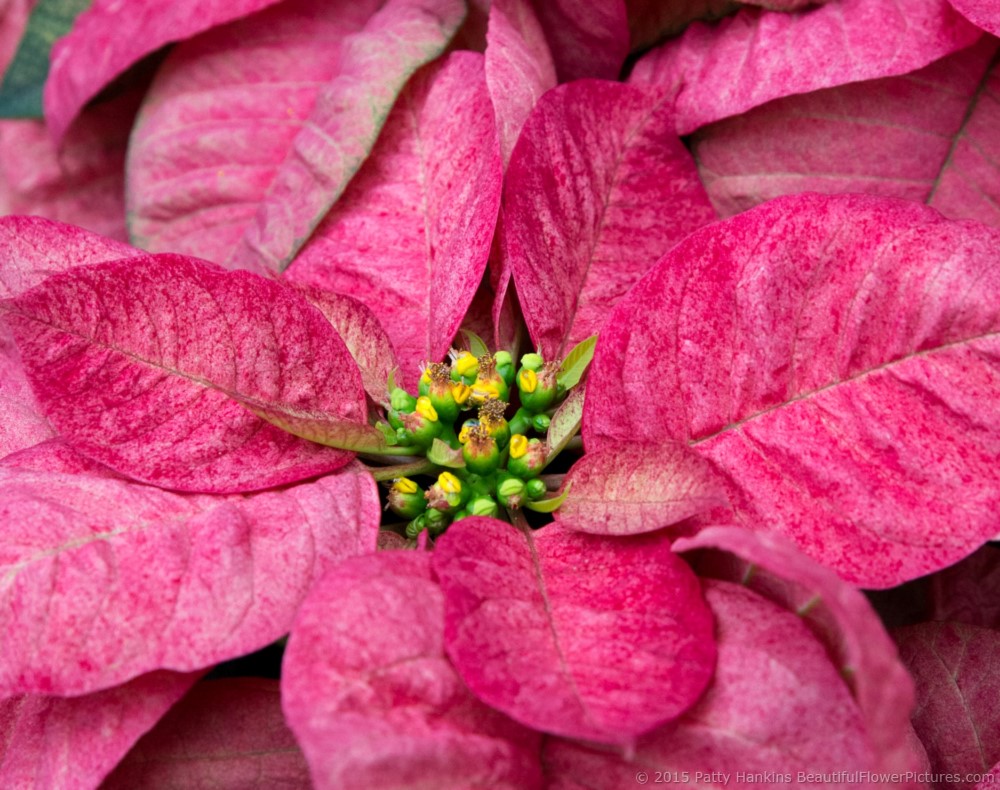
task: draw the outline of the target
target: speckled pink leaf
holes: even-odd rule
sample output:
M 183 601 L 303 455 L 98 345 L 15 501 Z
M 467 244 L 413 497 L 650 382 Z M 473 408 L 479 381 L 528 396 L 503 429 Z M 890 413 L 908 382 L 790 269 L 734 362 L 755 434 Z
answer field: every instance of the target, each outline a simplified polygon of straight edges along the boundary
M 228 259 L 252 221 L 277 171 L 316 104 L 317 98 L 340 70 L 346 38 L 360 31 L 377 7 L 377 0 L 354 2 L 322 0 L 286 0 L 276 7 L 215 30 L 178 46 L 166 60 L 151 87 L 132 136 L 128 154 L 127 195 L 130 234 L 138 245 L 148 250 L 187 253 L 221 263 Z
M 486 80 L 497 121 L 503 163 L 507 164 L 524 122 L 542 94 L 556 85 L 556 76 L 551 54 L 529 0 L 495 0 L 491 6 L 485 58 Z
M 993 790 L 1000 782 L 1000 763 L 997 763 L 986 775 L 982 776 L 981 780 L 976 786 L 976 790 Z
M 1000 630 L 1000 546 L 992 543 L 983 546 L 977 551 L 958 563 L 935 574 L 928 579 L 931 611 L 927 619 L 938 621 L 950 621 L 975 626 Z
M 6 635 L 0 659 L 0 694 L 37 693 L 78 694 L 108 687 L 157 668 L 189 671 L 258 649 L 287 632 L 297 608 L 316 577 L 344 558 L 374 549 L 380 511 L 374 483 L 361 467 L 353 465 L 337 474 L 294 487 L 248 496 L 180 495 L 106 476 L 0 468 L 0 570 L 8 580 L 0 594 L 0 627 Z
M 87 109 L 57 151 L 43 122 L 32 120 L 0 120 L 0 214 L 35 214 L 74 224 L 120 241 L 126 241 L 124 194 L 124 162 L 130 127 L 141 97 L 140 92 L 132 91 Z
M 344 421 L 363 422 L 367 417 L 359 373 L 342 341 L 322 315 L 288 288 L 246 272 L 228 272 L 192 258 L 162 255 L 120 260 L 72 270 L 48 280 L 9 303 L 5 317 L 19 344 L 25 368 L 39 402 L 53 426 L 75 447 L 95 459 L 134 478 L 170 488 L 220 492 L 249 490 L 283 484 L 340 468 L 351 456 L 300 440 L 267 425 L 231 399 L 230 394 L 281 408 L 305 407 Z
M 79 697 L 65 698 L 36 695 L 22 695 L 0 701 L 0 784 L 6 788 L 60 788 L 64 790 L 88 790 L 98 786 L 140 736 L 148 730 L 194 683 L 198 675 L 159 671 L 139 677 L 123 685 Z
M 824 644 L 831 661 L 854 692 L 879 769 L 891 772 L 913 771 L 921 767 L 920 754 L 915 752 L 909 718 L 914 698 L 913 685 L 878 617 L 864 596 L 827 569 L 816 564 L 778 536 L 757 534 L 738 528 L 704 528 L 696 537 L 678 539 L 673 546 L 691 563 L 702 579 L 712 578 L 739 583 L 798 615 Z
M 284 271 L 329 211 L 372 150 L 396 98 L 414 72 L 441 53 L 465 16 L 465 4 L 459 0 L 387 0 L 359 32 L 344 41 L 338 73 L 321 91 L 311 112 L 285 154 L 249 227 L 228 261 L 231 265 Z
M 75 267 L 132 257 L 141 253 L 135 248 L 77 227 L 37 216 L 0 216 L 0 299 L 17 296 L 43 282 L 46 278 Z
M 746 528 L 785 534 L 809 555 L 861 586 L 888 587 L 953 563 L 996 534 L 1000 491 L 998 412 L 1000 300 L 1000 233 L 979 225 L 949 222 L 927 207 L 874 197 L 804 195 L 777 200 L 694 234 L 672 250 L 613 312 L 596 350 L 584 416 L 584 438 L 592 451 L 612 439 L 656 441 L 659 436 L 687 442 L 724 474 L 735 520 Z M 637 379 L 625 366 L 643 359 L 644 379 Z M 657 380 L 657 398 L 650 398 L 642 381 Z
M 25 375 L 17 347 L 7 328 L 0 322 L 0 459 L 55 436 L 55 432 L 43 415 Z
M 291 731 L 286 726 L 281 709 L 280 690 L 277 681 L 253 678 L 235 678 L 205 681 L 197 685 L 148 733 L 141 739 L 102 785 L 102 790 L 133 790 L 137 788 L 212 788 L 216 790 L 268 790 L 275 788 L 310 788 L 308 767 Z
M 677 133 L 687 134 L 707 123 L 738 114 L 776 98 L 868 79 L 904 74 L 972 44 L 982 33 L 955 12 L 945 0 L 836 0 L 821 7 L 789 14 L 748 8 L 713 25 L 695 22 L 682 35 L 647 54 L 635 65 L 630 81 L 657 87 L 675 108 Z
M 70 33 L 53 45 L 49 76 L 45 87 L 44 102 L 47 121 L 54 137 L 61 138 L 84 105 L 130 66 L 168 43 L 183 40 L 212 27 L 246 15 L 272 4 L 278 0 L 127 0 L 95 0 L 90 8 L 78 17 Z
M 795 614 L 736 584 L 711 580 L 706 583 L 705 596 L 717 621 L 718 663 L 713 682 L 701 700 L 678 720 L 639 739 L 633 756 L 628 757 L 560 739 L 548 740 L 544 760 L 553 790 L 584 787 L 611 790 L 633 785 L 638 772 L 645 772 L 646 781 L 666 775 L 679 785 L 706 788 L 868 787 L 836 772 L 872 771 L 878 767 L 867 739 L 861 715 L 846 684 L 828 658 L 823 646 Z M 817 775 L 811 782 L 799 777 L 800 772 Z M 901 783 L 889 782 L 878 787 L 901 787 Z
M 508 169 L 503 205 L 504 253 L 511 267 L 531 337 L 547 358 L 561 358 L 574 344 L 599 331 L 612 305 L 677 241 L 715 217 L 689 154 L 672 132 L 673 118 L 668 106 L 656 103 L 648 91 L 621 84 L 587 80 L 559 87 L 545 94 L 526 123 Z
M 629 36 L 627 15 L 624 0 L 607 0 L 595 3 L 584 0 L 531 0 L 551 48 L 560 82 L 565 82 L 588 77 L 607 79 L 617 79 L 629 49 Z
M 1000 105 L 993 97 L 1000 94 L 1000 71 L 990 62 L 998 48 L 995 39 L 984 38 L 982 42 L 910 74 L 857 83 L 777 100 L 743 114 L 702 128 L 692 138 L 695 156 L 703 180 L 715 207 L 728 217 L 774 197 L 806 191 L 830 193 L 861 192 L 928 202 L 953 219 L 974 219 L 1000 227 Z
M 995 36 L 1000 36 L 1000 2 L 996 0 L 948 0 L 966 19 Z
M 586 454 L 571 467 L 560 490 L 569 492 L 566 500 L 553 515 L 568 528 L 596 534 L 625 535 L 652 531 L 669 526 L 698 513 L 726 504 L 724 489 L 711 466 L 697 453 L 678 443 L 663 443 L 649 446 L 631 444 L 624 452 L 620 448 L 600 450 Z
M 359 370 L 365 391 L 374 402 L 388 406 L 387 382 L 390 372 L 398 366 L 391 341 L 373 311 L 358 300 L 345 295 L 303 286 L 299 292 L 311 304 L 321 311 L 343 340 Z
M 951 790 L 970 786 L 963 778 L 968 773 L 987 773 L 1000 758 L 1000 711 L 995 704 L 1000 691 L 1000 634 L 993 630 L 954 623 L 926 623 L 894 630 L 894 636 L 899 646 L 901 658 L 913 675 L 917 686 L 917 707 L 913 714 L 913 725 L 926 750 L 934 773 L 958 775 L 956 780 L 942 778 L 934 787 Z
M 309 761 L 316 787 L 340 790 L 432 787 L 444 790 L 477 787 L 517 790 L 541 787 L 538 736 L 473 698 L 448 661 L 443 650 L 444 598 L 431 573 L 429 554 L 389 551 L 343 563 L 316 586 L 301 609 L 290 638 L 284 662 L 282 688 L 285 713 Z
M 337 205 L 333 208 L 286 275 L 291 281 L 354 296 L 369 306 L 381 320 L 395 346 L 401 366 L 401 380 L 413 387 L 422 361 L 443 359 L 483 276 L 498 211 L 501 183 L 501 164 L 497 132 L 484 75 L 483 55 L 458 52 L 419 73 L 400 97 L 371 156 Z
M 455 523 L 435 545 L 434 568 L 445 596 L 445 642 L 448 655 L 467 684 L 480 699 L 527 725 L 551 733 L 609 743 L 625 743 L 692 706 L 713 674 L 715 654 L 711 617 L 694 574 L 673 552 L 663 534 L 610 539 L 571 531 L 556 523 L 527 535 L 511 525 L 494 519 L 471 518 Z

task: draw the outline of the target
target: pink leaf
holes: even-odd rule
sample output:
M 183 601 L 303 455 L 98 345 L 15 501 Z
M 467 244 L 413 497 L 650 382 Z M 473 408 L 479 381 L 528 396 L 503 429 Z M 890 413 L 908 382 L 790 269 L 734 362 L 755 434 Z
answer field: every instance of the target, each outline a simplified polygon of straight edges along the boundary
M 278 681 L 250 678 L 208 680 L 199 684 L 139 741 L 101 787 L 105 790 L 144 788 L 206 788 L 240 790 L 251 788 L 306 788 L 310 787 L 308 767 L 292 733 L 285 724 L 281 709 Z
M 682 444 L 666 443 L 656 445 L 600 450 L 588 453 L 572 466 L 560 490 L 569 491 L 566 500 L 554 514 L 556 519 L 568 528 L 596 534 L 626 535 L 652 531 L 669 526 L 710 508 L 727 505 L 723 487 L 710 465 L 701 457 Z
M 633 52 L 646 49 L 666 38 L 678 35 L 692 22 L 699 19 L 710 21 L 729 15 L 741 6 L 734 0 L 675 0 L 671 3 L 660 0 L 624 0 L 628 11 L 631 49 Z
M 972 773 L 987 773 L 1000 758 L 1000 714 L 995 703 L 1000 690 L 1000 635 L 995 631 L 954 623 L 927 623 L 894 631 L 902 659 L 914 677 L 917 687 L 917 707 L 913 715 L 913 724 L 928 754 L 933 772 L 942 776 L 934 785 L 940 788 L 964 788 L 969 786 L 963 777 Z
M 86 109 L 58 150 L 43 123 L 35 120 L 0 120 L 0 212 L 7 214 L 36 214 L 84 227 L 92 231 L 120 241 L 126 241 L 124 194 L 124 167 L 129 131 L 142 94 L 134 91 Z
M 822 647 L 798 617 L 744 588 L 728 582 L 708 581 L 705 594 L 717 622 L 718 663 L 713 682 L 699 703 L 675 722 L 640 738 L 632 758 L 559 739 L 549 740 L 544 757 L 553 790 L 575 787 L 619 789 L 633 785 L 641 773 L 647 782 L 666 775 L 676 785 L 702 787 L 775 788 L 814 786 L 845 789 L 869 785 L 843 774 L 877 769 L 860 713 L 848 689 Z M 901 787 L 902 782 L 889 782 L 879 787 Z
M 398 366 L 391 341 L 373 311 L 358 300 L 344 295 L 307 287 L 303 287 L 300 292 L 303 297 L 323 313 L 342 339 L 358 367 L 365 390 L 374 402 L 384 405 L 388 403 L 387 383 L 389 374 Z
M 542 94 L 556 85 L 556 76 L 551 54 L 540 26 L 528 0 L 495 0 L 490 7 L 490 21 L 487 36 L 488 45 L 485 54 L 485 68 L 486 80 L 497 120 L 502 157 L 505 167 L 509 162 L 512 151 L 525 121 Z
M 807 191 L 830 193 L 863 192 L 930 203 L 951 218 L 975 219 L 1000 227 L 1000 192 L 995 185 L 1000 179 L 1000 111 L 990 95 L 1000 90 L 1000 72 L 989 63 L 997 49 L 996 40 L 985 38 L 980 44 L 944 58 L 912 74 L 852 84 L 781 99 L 698 130 L 693 139 L 696 162 L 714 206 L 727 217 L 777 196 Z
M 228 259 L 251 224 L 280 167 L 312 113 L 319 97 L 341 70 L 350 37 L 362 30 L 377 6 L 376 0 L 351 3 L 325 0 L 285 0 L 279 6 L 215 30 L 178 46 L 164 63 L 152 85 L 132 135 L 127 172 L 127 197 L 130 232 L 138 245 L 149 250 L 191 254 L 221 263 Z
M 624 85 L 594 81 L 580 81 L 554 89 L 543 97 L 526 123 L 508 169 L 503 208 L 504 253 L 511 266 L 532 339 L 549 359 L 560 357 L 578 342 L 598 331 L 611 308 L 668 248 L 692 231 L 711 221 L 715 216 L 697 176 L 691 157 L 671 131 L 674 120 L 667 106 L 656 103 L 648 92 Z
M 291 281 L 354 296 L 370 307 L 383 322 L 398 352 L 403 381 L 413 387 L 422 361 L 443 359 L 483 276 L 497 215 L 501 182 L 501 166 L 497 133 L 484 76 L 483 55 L 458 52 L 417 75 L 400 98 L 373 153 L 339 203 L 331 211 L 287 274 Z
M 641 58 L 632 73 L 631 81 L 657 87 L 676 108 L 676 132 L 685 135 L 705 124 L 738 114 L 776 98 L 864 80 L 908 73 L 973 43 L 982 33 L 959 16 L 945 0 L 835 0 L 821 7 L 788 14 L 747 8 L 713 26 L 696 21 L 680 36 Z
M 26 378 L 17 348 L 7 328 L 0 322 L 0 459 L 55 436 L 55 432 L 43 415 Z
M 344 42 L 338 75 L 321 91 L 312 110 L 271 181 L 253 221 L 230 258 L 228 264 L 284 271 L 340 195 L 371 151 L 397 96 L 416 69 L 440 55 L 466 13 L 462 0 L 387 0 L 361 30 Z
M 132 257 L 141 253 L 134 248 L 77 227 L 39 217 L 8 216 L 0 218 L 0 298 L 17 296 L 41 283 L 49 277 L 75 267 Z
M 861 713 L 879 768 L 891 772 L 910 772 L 920 765 L 920 755 L 914 752 L 909 716 L 913 703 L 913 685 L 880 621 L 864 596 L 824 568 L 814 563 L 778 536 L 754 534 L 745 530 L 732 528 L 708 528 L 692 538 L 683 538 L 675 541 L 675 550 L 686 553 L 696 549 L 711 549 L 687 556 L 701 577 L 738 582 L 798 615 L 824 644 L 832 662 L 851 687 Z
M 955 562 L 995 534 L 1000 483 L 996 361 L 1000 303 L 1000 233 L 974 224 L 948 222 L 930 208 L 872 197 L 805 195 L 780 199 L 694 234 L 672 250 L 610 316 L 591 367 L 583 437 L 592 451 L 611 441 L 657 441 L 660 436 L 688 443 L 724 474 L 735 520 L 746 528 L 784 533 L 806 553 L 851 581 L 869 587 L 888 587 Z M 641 361 L 644 380 L 657 382 L 657 398 L 650 398 L 628 367 Z
M 339 560 L 375 549 L 379 507 L 373 480 L 357 465 L 337 474 L 295 487 L 249 496 L 180 495 L 106 476 L 78 475 L 0 467 L 0 567 L 8 580 L 0 596 L 0 624 L 6 637 L 0 660 L 0 694 L 22 693 L 80 694 L 107 687 L 160 667 L 188 672 L 260 648 L 287 632 L 296 610 L 315 579 Z
M 954 7 L 967 19 L 977 26 L 996 36 L 1000 36 L 1000 2 L 996 0 L 949 0 Z
M 975 626 L 1000 630 L 1000 547 L 993 543 L 988 543 L 962 561 L 931 576 L 929 580 L 932 611 L 928 619 L 938 621 L 950 621 Z
M 383 552 L 342 564 L 319 583 L 301 609 L 289 641 L 283 672 L 283 703 L 289 721 L 307 757 L 316 787 L 365 790 L 378 787 L 490 788 L 531 789 L 540 786 L 539 737 L 472 697 L 445 657 L 442 642 L 445 601 L 431 573 L 429 554 Z
M 49 280 L 11 302 L 6 317 L 20 346 L 26 371 L 48 419 L 75 447 L 96 460 L 140 480 L 176 489 L 227 492 L 281 485 L 341 467 L 349 455 L 310 444 L 268 426 L 229 397 L 256 400 L 277 407 L 303 407 L 362 424 L 367 415 L 358 371 L 345 346 L 322 315 L 286 287 L 245 272 L 227 272 L 195 259 L 164 255 L 126 259 L 73 270 Z
M 471 690 L 482 700 L 527 725 L 551 733 L 609 743 L 625 743 L 692 706 L 711 678 L 715 656 L 711 617 L 693 572 L 671 552 L 669 541 L 660 534 L 615 540 L 572 532 L 555 523 L 531 535 L 494 519 L 471 518 L 455 523 L 437 543 L 433 564 L 445 596 L 445 640 L 448 654 Z
M 87 790 L 98 786 L 139 737 L 151 727 L 196 682 L 197 674 L 182 674 L 160 671 L 141 676 L 123 685 L 80 697 L 66 698 L 25 695 L 0 701 L 0 784 L 8 788 L 61 788 L 65 790 Z
M 52 46 L 50 74 L 45 86 L 44 103 L 49 127 L 57 140 L 61 138 L 85 104 L 131 65 L 168 43 L 185 39 L 212 27 L 246 15 L 272 4 L 278 0 L 134 0 L 124 3 L 113 0 L 95 0 L 92 6 L 78 17 L 70 33 Z
M 628 24 L 624 0 L 608 0 L 596 3 L 583 0 L 531 0 L 551 47 L 560 81 L 565 82 L 590 77 L 616 80 L 629 49 Z

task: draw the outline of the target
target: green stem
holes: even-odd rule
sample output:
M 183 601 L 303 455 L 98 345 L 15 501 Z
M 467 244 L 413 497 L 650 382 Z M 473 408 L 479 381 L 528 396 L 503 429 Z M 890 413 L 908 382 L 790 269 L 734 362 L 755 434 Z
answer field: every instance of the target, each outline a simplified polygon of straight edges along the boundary
M 357 451 L 359 456 L 374 461 L 384 461 L 387 456 L 397 458 L 418 457 L 424 452 L 421 448 L 414 446 L 386 446 L 385 448 L 375 449 L 366 449 L 362 451 Z
M 392 480 L 399 477 L 432 473 L 438 469 L 437 465 L 425 459 L 421 459 L 410 463 L 384 467 L 370 471 L 374 479 L 379 482 Z
M 518 528 L 523 533 L 527 534 L 531 532 L 531 529 L 523 512 L 520 508 L 516 509 L 507 508 L 506 511 L 511 524 Z
M 545 475 L 541 475 L 540 478 L 546 485 L 547 489 L 551 491 L 556 491 L 561 487 L 565 478 L 565 474 L 549 474 Z

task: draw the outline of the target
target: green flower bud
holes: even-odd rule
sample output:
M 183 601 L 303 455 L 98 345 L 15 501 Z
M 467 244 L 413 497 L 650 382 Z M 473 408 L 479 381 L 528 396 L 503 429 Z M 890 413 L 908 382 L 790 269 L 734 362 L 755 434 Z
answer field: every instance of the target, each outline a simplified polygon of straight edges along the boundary
M 438 418 L 437 413 L 426 396 L 422 396 L 417 400 L 415 411 L 410 414 L 401 414 L 400 417 L 403 423 L 403 436 L 399 436 L 401 443 L 414 445 L 425 448 L 430 446 L 435 438 L 442 434 L 443 424 Z
M 453 394 L 449 366 L 439 363 L 435 363 L 428 367 L 429 376 L 431 380 L 428 389 L 427 397 L 437 414 L 440 421 L 450 425 L 457 419 L 459 412 L 459 406 Z
M 557 395 L 557 382 L 558 364 L 546 364 L 537 372 L 528 368 L 522 367 L 518 374 L 517 381 L 521 402 L 524 407 L 535 413 L 543 411 L 551 406 Z
M 432 510 L 453 513 L 468 501 L 471 497 L 472 491 L 470 487 L 464 485 L 460 479 L 450 472 L 442 472 L 439 476 L 437 482 L 428 489 L 425 496 L 428 508 L 428 514 Z
M 498 483 L 496 492 L 499 503 L 506 508 L 517 509 L 522 505 L 525 497 L 525 484 L 523 480 L 507 473 L 501 473 L 498 477 Z
M 388 495 L 388 506 L 397 515 L 403 518 L 412 519 L 423 513 L 426 508 L 424 493 L 416 483 L 408 478 L 402 477 L 394 480 Z
M 521 361 L 522 369 L 528 369 L 536 372 L 542 368 L 544 364 L 544 360 L 540 354 L 534 353 L 529 353 L 522 356 Z
M 452 368 L 451 377 L 454 382 L 461 382 L 470 386 L 475 379 L 478 372 L 478 362 L 477 358 L 467 351 L 463 351 L 456 359 Z
M 516 412 L 514 416 L 509 422 L 509 426 L 511 434 L 527 434 L 533 426 L 532 422 L 534 415 L 522 406 Z
M 551 423 L 551 418 L 544 413 L 535 415 L 532 419 L 532 427 L 539 433 L 546 433 Z
M 478 374 L 472 386 L 472 400 L 479 406 L 491 397 L 504 401 L 509 400 L 509 387 L 497 370 L 497 366 L 493 357 L 489 355 L 482 355 L 478 361 Z
M 420 515 L 407 524 L 406 531 L 407 538 L 416 539 L 419 535 L 427 526 L 426 517 L 425 513 Z
M 425 513 L 426 526 L 429 532 L 433 536 L 440 535 L 452 521 L 451 515 L 436 509 L 430 509 Z
M 547 487 L 543 481 L 537 478 L 533 478 L 526 482 L 526 492 L 528 499 L 535 501 L 543 497 L 547 491 Z
M 468 433 L 468 440 L 462 447 L 462 454 L 468 470 L 479 475 L 487 475 L 493 472 L 498 468 L 500 461 L 500 451 L 496 441 L 486 430 L 483 426 L 479 425 L 470 429 Z
M 392 392 L 390 396 L 390 404 L 392 408 L 399 412 L 412 413 L 416 405 L 417 399 L 401 388 L 397 387 Z
M 471 500 L 468 506 L 468 511 L 470 515 L 485 517 L 496 517 L 500 511 L 497 503 L 492 497 L 481 497 Z
M 494 354 L 494 358 L 497 370 L 509 388 L 513 386 L 514 380 L 516 373 L 516 368 L 513 362 L 510 352 L 501 349 Z
M 495 399 L 490 399 L 479 408 L 479 422 L 489 435 L 493 437 L 500 449 L 505 448 L 509 442 L 510 436 L 510 431 L 507 421 L 503 418 L 508 403 Z
M 525 479 L 536 477 L 540 474 L 544 466 L 547 453 L 547 448 L 545 443 L 536 438 L 528 439 L 523 436 L 515 435 L 511 440 L 509 461 L 507 467 L 508 472 L 520 478 Z

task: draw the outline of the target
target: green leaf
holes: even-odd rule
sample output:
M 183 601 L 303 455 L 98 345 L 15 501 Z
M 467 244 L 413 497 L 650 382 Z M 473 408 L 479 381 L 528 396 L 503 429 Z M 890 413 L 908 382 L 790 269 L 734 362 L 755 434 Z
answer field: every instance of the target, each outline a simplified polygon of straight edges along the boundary
M 598 335 L 593 335 L 578 343 L 569 353 L 561 363 L 560 371 L 557 377 L 557 382 L 567 389 L 574 387 L 581 379 L 593 358 Z
M 470 330 L 462 329 L 461 331 L 464 336 L 469 349 L 470 353 L 477 358 L 491 353 L 486 343 L 476 334 Z
M 39 0 L 28 20 L 28 24 L 17 51 L 0 84 L 0 118 L 39 118 L 43 116 L 42 96 L 44 84 L 48 75 L 51 49 L 54 42 L 68 33 L 78 15 L 91 6 L 91 0 Z
M 261 418 L 284 431 L 316 443 L 349 451 L 381 455 L 406 455 L 416 453 L 416 448 L 391 445 L 382 431 L 372 425 L 340 419 L 328 414 L 297 410 L 287 406 L 276 406 L 227 393 L 235 400 Z
M 540 500 L 526 502 L 521 506 L 534 512 L 547 513 L 551 513 L 557 510 L 563 503 L 566 499 L 573 484 L 569 484 L 563 492 L 557 496 Z
M 566 446 L 571 439 L 577 434 L 581 427 L 585 394 L 585 386 L 571 391 L 552 417 L 546 438 L 549 449 L 546 459 L 546 465 L 552 461 Z
M 465 462 L 461 450 L 454 449 L 441 439 L 435 438 L 426 456 L 429 461 L 440 466 L 457 469 L 465 467 Z
M 398 368 L 395 367 L 390 370 L 387 381 L 387 391 L 390 395 L 396 388 L 396 382 L 395 375 Z

